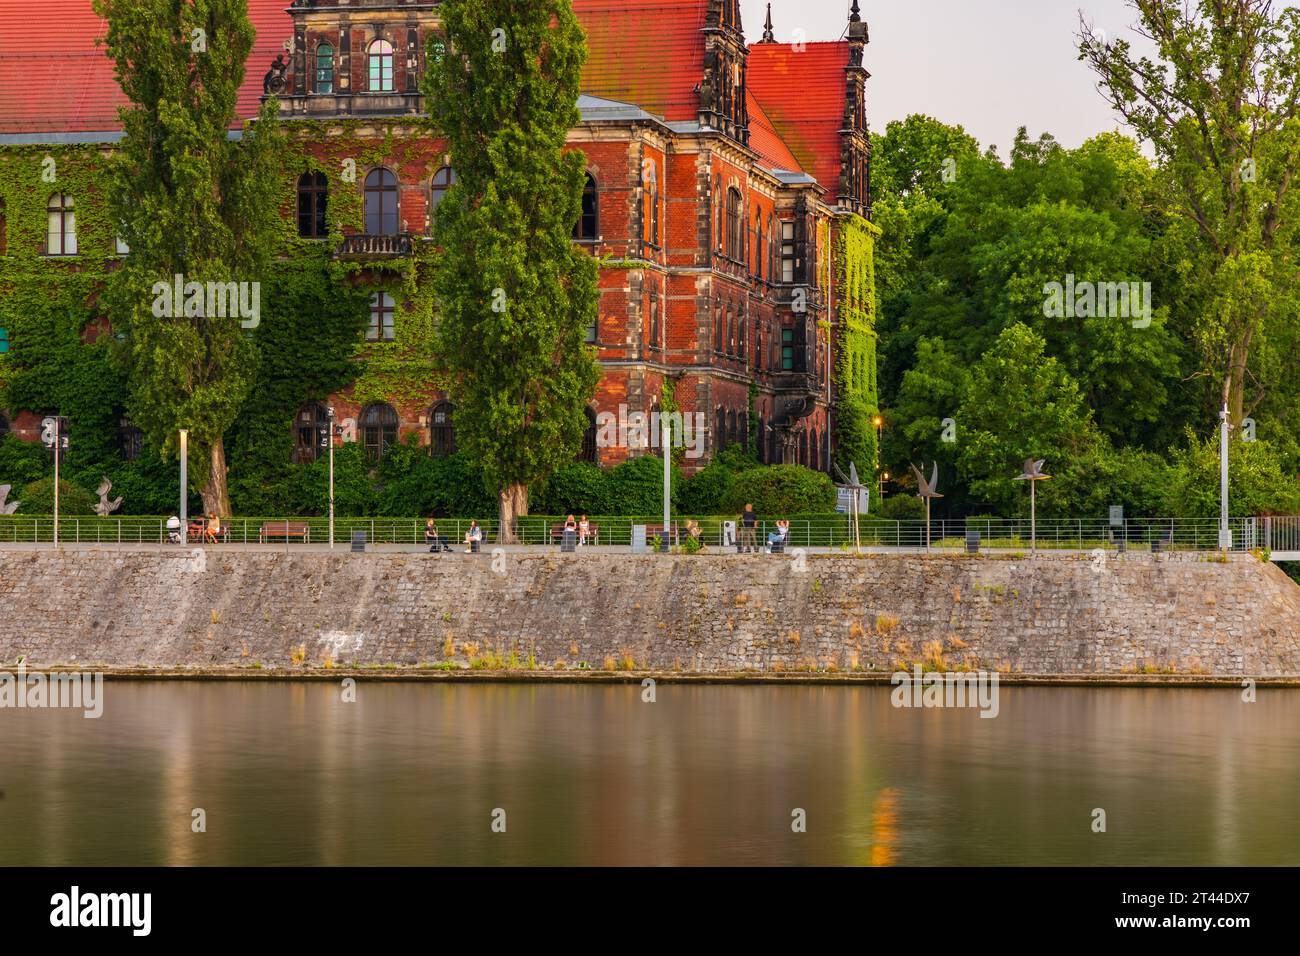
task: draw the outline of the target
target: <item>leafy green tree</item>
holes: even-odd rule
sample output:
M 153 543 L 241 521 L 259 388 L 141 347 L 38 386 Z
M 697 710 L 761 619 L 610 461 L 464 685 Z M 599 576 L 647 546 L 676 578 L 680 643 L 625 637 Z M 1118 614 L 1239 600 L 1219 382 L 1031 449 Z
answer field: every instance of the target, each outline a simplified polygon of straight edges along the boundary
M 243 0 L 93 0 L 96 13 L 107 21 L 105 45 L 116 66 L 117 81 L 130 104 L 120 110 L 124 133 L 110 166 L 109 206 L 130 252 L 108 287 L 108 312 L 115 327 L 127 336 L 130 418 L 165 456 L 176 457 L 180 429 L 190 430 L 190 480 L 201 490 L 205 510 L 230 514 L 223 436 L 237 416 L 254 378 L 255 358 L 237 310 L 226 306 L 225 315 L 194 315 L 189 292 L 182 302 L 161 303 L 154 285 L 181 274 L 184 283 L 258 283 L 269 260 L 279 225 L 280 142 L 274 99 L 263 105 L 257 124 L 247 127 L 240 142 L 228 137 L 255 34 Z
M 1275 449 L 1266 441 L 1245 442 L 1234 440 L 1229 444 L 1229 513 L 1235 517 L 1275 514 L 1293 515 L 1300 511 L 1300 483 L 1294 475 L 1285 473 Z M 1218 437 L 1201 439 L 1189 430 L 1182 447 L 1175 452 L 1169 474 L 1166 505 L 1171 514 L 1186 517 L 1213 518 L 1220 514 L 1220 454 Z
M 1234 424 L 1240 424 L 1272 386 L 1253 359 L 1271 325 L 1281 318 L 1293 323 L 1299 310 L 1294 249 L 1300 213 L 1294 181 L 1300 158 L 1300 9 L 1290 5 L 1279 9 L 1269 0 L 1129 0 L 1139 16 L 1138 30 L 1155 42 L 1157 58 L 1135 56 L 1126 38 L 1107 43 L 1086 20 L 1081 23 L 1079 55 L 1100 76 L 1100 85 L 1126 123 L 1153 146 L 1169 188 L 1165 203 L 1194 226 L 1198 240 L 1189 277 L 1197 280 L 1204 295 L 1194 325 L 1195 341 Z
M 968 394 L 957 417 L 962 426 L 957 457 L 958 471 L 967 482 L 974 496 L 1007 514 L 1020 510 L 1025 489 L 1014 480 L 1026 458 L 1047 459 L 1046 472 L 1060 476 L 1076 461 L 1092 455 L 1103 441 L 1086 407 L 1078 386 L 1057 360 L 1045 355 L 1045 340 L 1026 326 L 1017 323 L 1003 332 L 992 349 L 973 366 Z M 1050 507 L 1052 496 L 1062 494 L 1043 486 L 1041 500 Z
M 441 6 L 448 53 L 431 49 L 424 91 L 431 117 L 448 138 L 459 178 L 440 205 L 435 227 L 440 354 L 455 380 L 458 443 L 483 470 L 490 489 L 498 495 L 501 541 L 514 540 L 513 519 L 528 512 L 528 486 L 570 463 L 578 452 L 586 424 L 583 411 L 599 379 L 598 365 L 583 340 L 597 305 L 597 263 L 570 240 L 579 215 L 586 163 L 583 153 L 564 151 L 568 130 L 577 125 L 580 72 L 586 56 L 585 40 L 569 0 L 539 0 L 525 4 L 499 0 L 448 0 Z
M 748 503 L 752 503 L 757 514 L 774 517 L 805 513 L 829 513 L 834 511 L 837 501 L 837 490 L 828 475 L 797 465 L 777 465 L 747 470 L 736 477 L 725 499 L 728 513 L 737 513 Z

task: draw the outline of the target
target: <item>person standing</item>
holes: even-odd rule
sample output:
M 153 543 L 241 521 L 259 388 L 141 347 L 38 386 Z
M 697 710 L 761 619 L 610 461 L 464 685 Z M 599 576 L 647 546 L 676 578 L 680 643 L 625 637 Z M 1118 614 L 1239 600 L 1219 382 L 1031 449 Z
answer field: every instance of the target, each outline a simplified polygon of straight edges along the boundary
M 740 519 L 741 523 L 741 532 L 740 549 L 741 553 L 757 553 L 756 530 L 757 518 L 752 503 L 746 503 Z

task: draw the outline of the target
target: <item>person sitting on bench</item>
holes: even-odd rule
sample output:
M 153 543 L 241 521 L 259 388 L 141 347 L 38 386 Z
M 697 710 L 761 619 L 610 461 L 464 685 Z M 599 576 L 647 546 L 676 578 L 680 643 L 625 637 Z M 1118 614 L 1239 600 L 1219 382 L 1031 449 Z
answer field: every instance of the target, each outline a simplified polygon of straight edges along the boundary
M 472 520 L 468 531 L 465 536 L 465 542 L 467 546 L 465 553 L 472 553 L 478 549 L 478 545 L 483 539 L 483 533 L 476 520 Z
M 766 549 L 767 553 L 772 553 L 775 547 L 779 545 L 781 550 L 784 550 L 784 545 L 788 536 L 789 528 L 789 524 L 788 520 L 778 520 L 776 524 L 777 532 L 768 534 Z
M 431 518 L 426 521 L 425 535 L 426 543 L 430 545 L 429 549 L 429 553 L 448 552 L 452 550 L 447 539 L 441 537 L 437 529 L 435 520 Z

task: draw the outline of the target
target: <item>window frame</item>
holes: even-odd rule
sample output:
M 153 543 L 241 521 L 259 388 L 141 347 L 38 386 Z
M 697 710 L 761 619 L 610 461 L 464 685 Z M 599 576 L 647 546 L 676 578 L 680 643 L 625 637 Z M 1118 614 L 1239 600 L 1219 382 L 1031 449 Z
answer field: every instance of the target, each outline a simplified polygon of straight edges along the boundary
M 385 290 L 378 290 L 372 293 L 369 309 L 369 322 L 366 332 L 366 342 L 395 342 L 395 318 L 397 307 L 395 298 Z
M 378 166 L 368 172 L 363 183 L 363 214 L 365 222 L 366 235 L 376 235 L 395 236 L 401 233 L 401 219 L 400 188 L 396 175 L 386 167 Z M 379 207 L 374 212 L 374 217 L 377 221 L 377 229 L 372 229 L 371 196 L 375 197 Z M 386 202 L 385 197 L 392 196 L 392 209 L 391 214 L 384 209 Z M 385 231 L 386 221 L 391 216 L 393 231 Z M 376 184 L 372 186 L 372 177 L 377 177 Z
M 69 194 L 61 192 L 52 193 L 47 203 L 47 227 L 45 255 L 52 257 L 74 256 L 79 254 L 76 228 L 75 199 Z M 58 224 L 58 251 L 53 250 L 51 241 L 56 234 L 53 228 L 57 216 Z
M 361 440 L 363 454 L 369 462 L 380 462 L 386 455 L 387 451 L 396 444 L 400 436 L 400 417 L 393 406 L 386 402 L 374 402 L 364 407 L 358 418 L 358 433 Z M 368 421 L 372 415 L 379 417 L 377 421 Z M 375 432 L 375 441 L 371 441 L 371 432 Z M 391 429 L 391 441 L 388 435 Z M 388 419 L 391 412 L 391 423 Z
M 297 184 L 297 218 L 298 238 L 316 240 L 328 238 L 327 210 L 328 206 L 328 178 L 324 172 L 307 170 L 299 176 Z M 304 198 L 308 206 L 307 213 L 310 231 L 304 233 Z
M 334 65 L 333 61 L 335 50 L 333 44 L 327 41 L 322 41 L 317 44 L 313 59 L 313 92 L 317 94 L 334 95 Z M 326 76 L 322 82 L 322 51 L 328 51 Z
M 383 37 L 376 37 L 366 48 L 367 64 L 367 93 L 395 93 L 395 45 Z M 376 76 L 380 84 L 376 88 Z

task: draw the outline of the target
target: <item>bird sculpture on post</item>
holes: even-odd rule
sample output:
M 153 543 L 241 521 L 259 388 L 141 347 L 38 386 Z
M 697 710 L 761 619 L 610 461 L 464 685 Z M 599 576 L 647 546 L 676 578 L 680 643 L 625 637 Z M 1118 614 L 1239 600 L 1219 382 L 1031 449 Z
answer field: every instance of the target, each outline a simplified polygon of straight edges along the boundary
M 917 481 L 918 490 L 917 494 L 924 499 L 926 508 L 926 548 L 929 552 L 931 540 L 931 499 L 944 496 L 937 491 L 938 466 L 936 460 L 933 464 L 931 477 L 928 481 L 920 470 L 916 466 L 909 463 L 910 468 Z
M 7 502 L 7 498 L 12 486 L 8 484 L 0 485 L 0 515 L 11 515 L 16 512 L 21 502 L 17 501 L 11 502 Z
M 860 553 L 861 549 L 860 538 L 860 495 L 863 488 L 860 481 L 854 462 L 850 461 L 849 466 L 849 474 L 847 478 L 837 464 L 832 463 L 833 469 L 850 490 L 852 495 L 851 511 L 850 512 L 855 543 L 855 550 Z
M 110 502 L 107 497 L 112 488 L 112 482 L 104 476 L 97 490 L 100 500 L 95 506 L 95 512 L 102 517 L 106 517 L 120 507 L 123 500 L 121 496 Z
M 1029 481 L 1031 489 L 1031 553 L 1036 552 L 1036 482 L 1049 479 L 1053 476 L 1045 474 L 1042 470 L 1045 460 L 1035 460 L 1031 458 L 1024 462 L 1022 474 L 1012 480 Z

